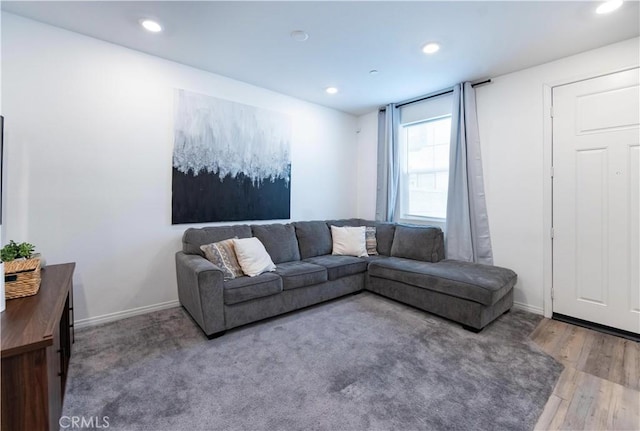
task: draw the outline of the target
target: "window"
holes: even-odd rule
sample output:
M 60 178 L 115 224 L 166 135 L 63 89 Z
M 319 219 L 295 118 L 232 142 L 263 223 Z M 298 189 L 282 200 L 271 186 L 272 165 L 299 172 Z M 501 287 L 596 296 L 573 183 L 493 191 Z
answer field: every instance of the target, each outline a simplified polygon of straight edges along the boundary
M 449 171 L 449 156 L 451 125 L 451 116 L 448 115 L 402 125 L 400 154 L 401 152 L 400 205 L 402 219 L 417 219 L 421 218 L 438 219 L 446 219 L 447 196 Z

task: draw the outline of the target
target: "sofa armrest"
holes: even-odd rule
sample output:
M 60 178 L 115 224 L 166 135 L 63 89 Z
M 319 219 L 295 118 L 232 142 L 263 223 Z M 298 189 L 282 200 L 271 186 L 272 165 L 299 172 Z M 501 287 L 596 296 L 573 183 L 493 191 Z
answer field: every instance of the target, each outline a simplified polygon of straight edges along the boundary
M 187 254 L 181 251 L 176 253 L 176 269 L 179 300 L 208 336 L 225 330 L 224 307 L 224 277 L 221 269 L 206 259 L 198 255 Z

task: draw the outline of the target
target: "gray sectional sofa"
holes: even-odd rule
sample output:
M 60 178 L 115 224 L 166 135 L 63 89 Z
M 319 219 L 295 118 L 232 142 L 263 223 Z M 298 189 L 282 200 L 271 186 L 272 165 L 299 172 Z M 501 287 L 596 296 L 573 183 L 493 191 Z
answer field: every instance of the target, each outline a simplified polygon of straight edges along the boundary
M 360 291 L 367 290 L 458 322 L 467 329 L 477 332 L 513 306 L 513 287 L 518 276 L 510 269 L 444 259 L 443 233 L 439 228 L 404 225 L 369 221 L 361 219 L 294 222 L 289 224 L 223 226 L 187 229 L 183 236 L 183 250 L 176 253 L 177 284 L 180 302 L 210 339 L 220 335 L 229 329 Z M 247 238 L 252 236 L 261 240 L 276 266 L 276 270 L 253 277 L 244 276 L 224 281 L 223 271 L 205 258 L 199 246 L 231 238 Z M 332 255 L 331 226 L 376 226 L 377 255 L 361 257 Z

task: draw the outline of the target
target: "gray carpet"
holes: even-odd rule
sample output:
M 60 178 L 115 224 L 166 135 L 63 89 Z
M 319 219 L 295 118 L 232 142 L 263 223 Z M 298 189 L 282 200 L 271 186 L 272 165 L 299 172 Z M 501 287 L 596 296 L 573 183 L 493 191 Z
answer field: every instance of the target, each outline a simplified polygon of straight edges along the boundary
M 370 293 L 359 294 L 228 332 L 224 337 L 209 341 L 180 307 L 77 331 L 63 412 L 64 416 L 109 417 L 109 430 L 526 430 L 534 427 L 563 367 L 541 351 L 527 338 L 542 317 L 520 311 L 510 311 L 477 335 L 464 330 L 458 325 Z

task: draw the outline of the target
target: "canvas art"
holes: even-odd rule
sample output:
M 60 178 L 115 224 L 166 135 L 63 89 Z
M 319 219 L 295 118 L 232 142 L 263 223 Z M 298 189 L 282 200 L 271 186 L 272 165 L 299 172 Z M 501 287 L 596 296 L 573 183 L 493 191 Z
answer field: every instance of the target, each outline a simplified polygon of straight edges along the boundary
M 290 215 L 291 160 L 290 156 L 291 138 L 291 119 L 286 114 L 177 89 L 175 95 L 172 201 L 172 224 L 233 221 L 288 219 Z
M 4 117 L 0 115 L 0 225 L 2 225 L 3 201 L 3 195 L 2 191 L 3 185 L 3 156 L 3 141 Z

